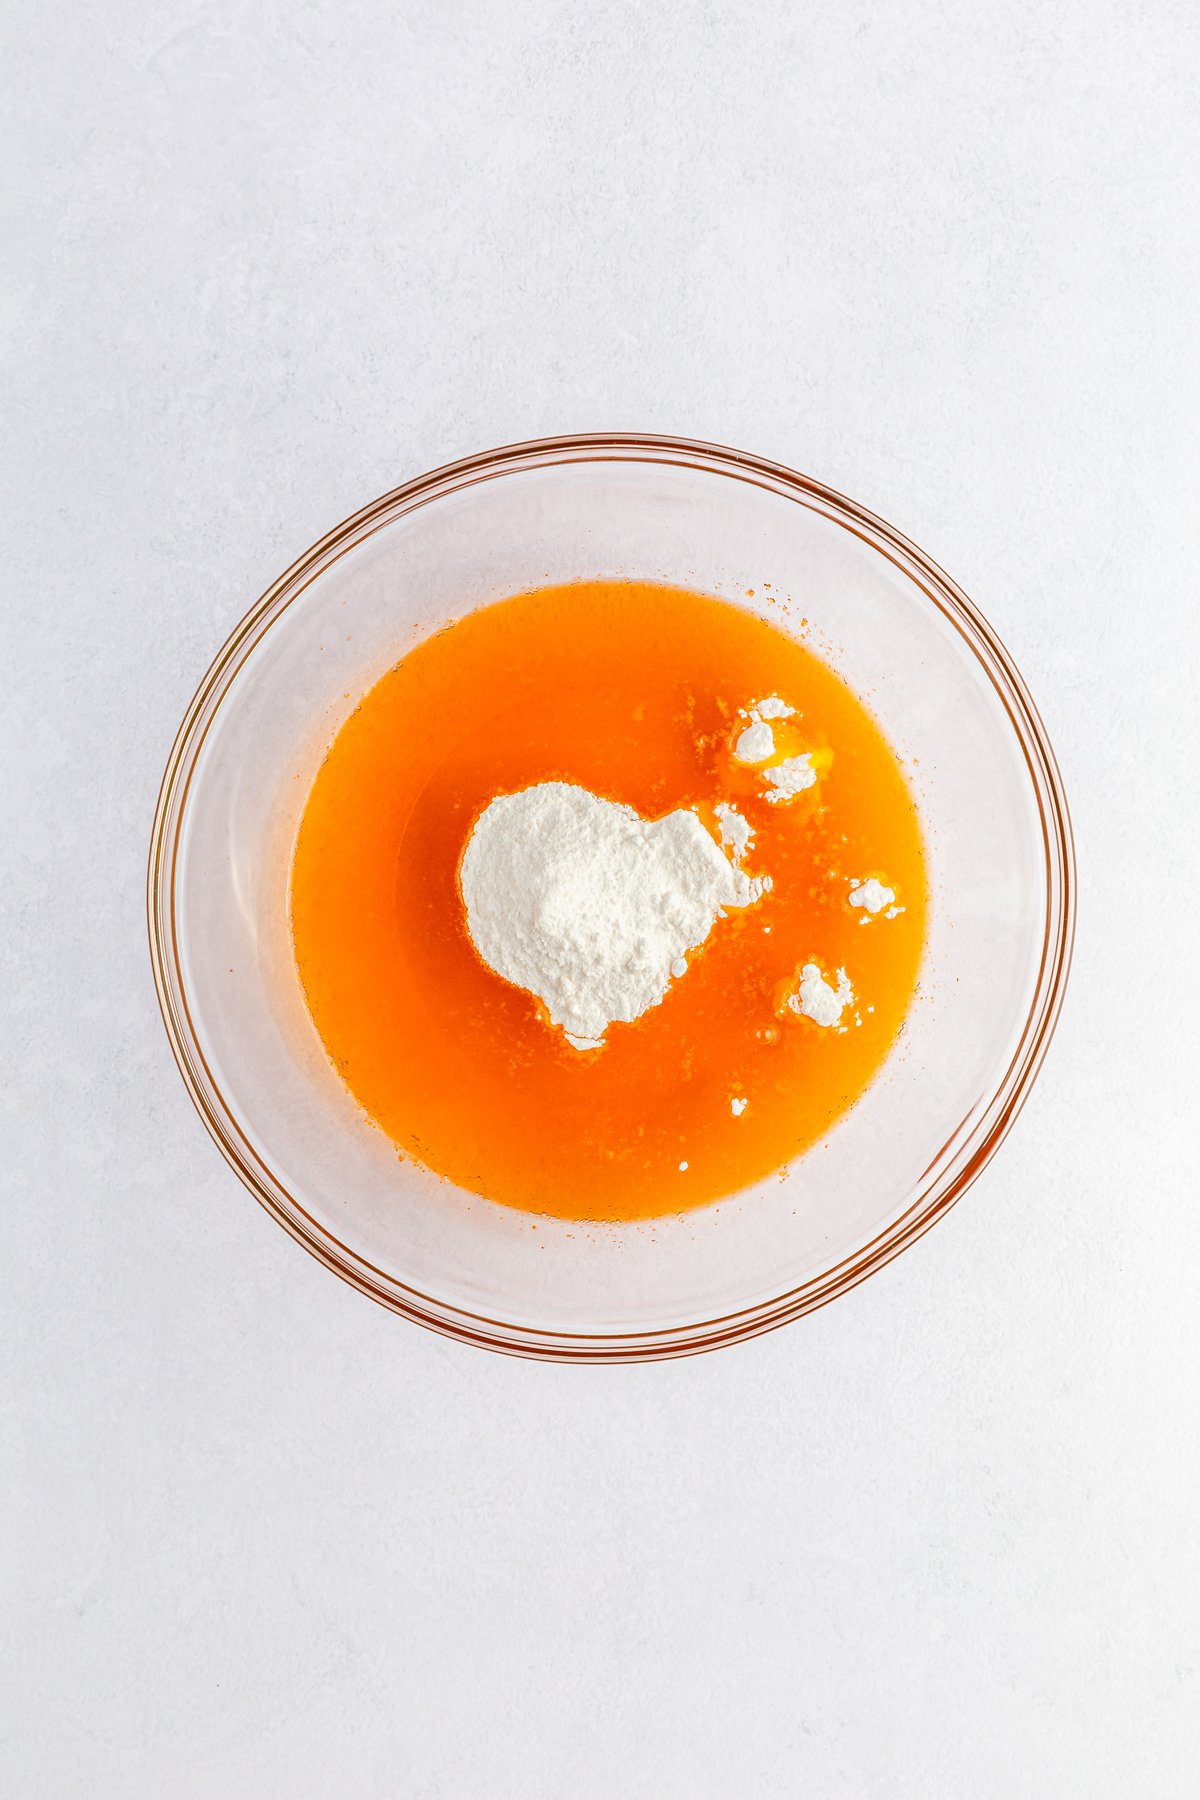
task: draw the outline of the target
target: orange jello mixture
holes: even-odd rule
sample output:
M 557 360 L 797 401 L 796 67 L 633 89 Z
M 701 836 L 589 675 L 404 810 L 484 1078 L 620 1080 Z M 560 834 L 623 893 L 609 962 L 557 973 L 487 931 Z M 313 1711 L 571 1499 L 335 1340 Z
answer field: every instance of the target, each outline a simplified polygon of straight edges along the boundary
M 471 614 L 417 646 L 372 688 L 334 739 L 302 814 L 290 896 L 295 955 L 314 1023 L 336 1068 L 367 1114 L 407 1154 L 467 1190 L 514 1207 L 571 1218 L 618 1221 L 680 1211 L 738 1191 L 798 1157 L 864 1092 L 895 1040 L 913 996 L 925 929 L 926 879 L 918 818 L 897 757 L 850 688 L 794 637 L 736 605 L 680 588 L 602 580 L 525 593 Z M 774 883 L 759 903 L 720 918 L 663 1001 L 631 1024 L 612 1024 L 602 1050 L 579 1053 L 548 1022 L 538 1000 L 485 967 L 468 935 L 457 870 L 472 824 L 494 796 L 552 780 L 577 783 L 654 819 L 673 809 L 733 802 L 756 832 L 744 866 Z M 822 779 L 790 804 L 768 803 L 761 774 L 732 760 L 744 708 L 775 695 L 797 710 L 777 731 L 787 750 L 810 749 Z M 843 967 L 855 993 L 838 1026 L 819 1026 L 783 1003 L 810 962 L 833 984 Z M 852 885 L 873 875 L 895 891 L 897 913 L 872 915 L 848 903 Z

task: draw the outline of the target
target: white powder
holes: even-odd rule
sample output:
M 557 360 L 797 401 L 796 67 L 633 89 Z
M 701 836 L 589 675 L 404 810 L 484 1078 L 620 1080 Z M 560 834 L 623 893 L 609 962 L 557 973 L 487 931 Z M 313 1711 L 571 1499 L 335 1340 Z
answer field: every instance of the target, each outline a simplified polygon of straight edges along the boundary
M 756 719 L 741 732 L 734 746 L 733 756 L 739 761 L 747 764 L 756 765 L 766 762 L 775 754 L 774 736 L 770 725 L 760 720 Z
M 796 710 L 777 695 L 753 702 L 741 715 L 751 721 L 740 733 L 734 744 L 733 755 L 738 762 L 758 767 L 769 763 L 779 752 L 769 720 L 791 718 Z M 773 804 L 787 803 L 815 784 L 817 777 L 809 751 L 785 758 L 760 770 L 767 785 L 762 792 L 763 797 Z
M 740 863 L 753 839 L 754 832 L 749 823 L 735 807 L 727 803 L 718 803 L 714 809 L 718 822 L 723 844 L 727 847 L 735 863 Z
M 483 961 L 505 979 L 535 994 L 575 1049 L 598 1049 L 611 1022 L 632 1021 L 663 1000 L 672 979 L 686 971 L 685 952 L 702 944 L 724 909 L 746 907 L 761 898 L 765 880 L 752 880 L 730 862 L 695 813 L 679 809 L 654 822 L 572 783 L 548 782 L 493 799 L 473 826 L 459 874 L 471 938 Z
M 848 896 L 848 902 L 852 907 L 863 908 L 869 913 L 873 915 L 891 906 L 895 900 L 895 892 L 873 877 L 852 889 Z
M 733 1098 L 731 1101 L 731 1110 L 734 1117 L 740 1117 L 747 1107 L 748 1101 L 744 1098 Z
M 810 753 L 805 752 L 780 763 L 763 771 L 764 778 L 772 786 L 765 796 L 768 801 L 774 803 L 784 803 L 814 785 L 817 779 L 816 772 L 812 766 Z
M 788 998 L 787 1004 L 796 1013 L 807 1017 L 819 1026 L 826 1027 L 838 1025 L 844 1008 L 854 1001 L 853 991 L 844 968 L 838 968 L 836 989 L 824 978 L 817 964 L 807 963 L 802 966 L 799 990 Z

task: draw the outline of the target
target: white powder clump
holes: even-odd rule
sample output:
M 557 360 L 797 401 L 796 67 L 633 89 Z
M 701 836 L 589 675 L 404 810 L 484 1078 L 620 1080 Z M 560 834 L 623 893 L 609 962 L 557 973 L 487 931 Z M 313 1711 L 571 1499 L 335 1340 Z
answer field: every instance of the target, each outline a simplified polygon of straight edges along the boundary
M 748 1101 L 744 1098 L 733 1098 L 731 1101 L 731 1109 L 733 1116 L 738 1117 L 745 1111 Z
M 795 1012 L 810 1019 L 820 1027 L 838 1026 L 843 1009 L 854 1001 L 854 994 L 844 968 L 838 968 L 836 988 L 824 978 L 820 968 L 814 963 L 805 963 L 801 970 L 801 979 L 798 990 L 788 998 L 787 1004 Z
M 733 756 L 742 763 L 757 765 L 768 761 L 775 753 L 774 736 L 770 725 L 757 718 L 741 732 L 734 746 Z
M 873 877 L 852 889 L 848 896 L 848 902 L 852 907 L 863 908 L 869 913 L 874 915 L 891 906 L 895 900 L 895 894 L 893 890 L 885 886 L 877 879 Z
M 695 813 L 679 809 L 653 822 L 578 785 L 550 781 L 492 800 L 475 823 L 463 856 L 460 877 L 471 939 L 484 962 L 503 978 L 535 994 L 575 1049 L 598 1049 L 611 1022 L 631 1022 L 664 999 L 672 977 L 686 971 L 685 952 L 702 944 L 725 909 L 749 906 L 760 898 L 766 883 L 735 868 Z
M 815 784 L 817 777 L 816 772 L 812 765 L 810 753 L 804 752 L 763 771 L 765 780 L 772 786 L 765 796 L 770 803 L 781 803 L 788 801 Z
M 754 835 L 753 827 L 733 805 L 719 802 L 714 809 L 723 843 L 729 851 L 735 863 L 740 863 L 749 847 Z
M 734 743 L 733 756 L 736 761 L 759 767 L 767 785 L 763 790 L 763 797 L 773 804 L 786 803 L 815 784 L 818 777 L 809 752 L 786 756 L 773 763 L 771 759 L 780 754 L 769 719 L 783 720 L 794 716 L 796 710 L 776 694 L 753 703 L 741 714 L 751 722 L 743 728 Z

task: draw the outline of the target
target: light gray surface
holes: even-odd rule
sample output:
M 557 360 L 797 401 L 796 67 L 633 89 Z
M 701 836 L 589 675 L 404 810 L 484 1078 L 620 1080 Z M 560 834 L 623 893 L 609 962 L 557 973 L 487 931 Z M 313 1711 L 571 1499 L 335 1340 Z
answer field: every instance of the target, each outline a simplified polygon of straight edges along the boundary
M 598 1800 L 814 1795 L 823 1800 L 1192 1796 L 1198 1769 L 1196 1110 L 1196 496 L 1198 481 L 1196 10 L 1191 4 L 711 5 L 144 3 L 9 3 L 3 352 L 8 569 L 2 788 L 4 1081 L 0 1788 L 14 1799 L 373 1796 Z M 155 786 L 178 716 L 225 630 L 293 555 L 365 499 L 447 457 L 531 434 L 601 426 L 661 428 L 742 445 L 817 474 L 905 528 L 966 586 L 1017 655 L 1059 748 L 1080 836 L 1081 935 L 1070 1002 L 1042 1081 L 999 1161 L 927 1240 L 850 1297 L 772 1338 L 690 1363 L 612 1372 L 542 1368 L 450 1346 L 371 1307 L 294 1247 L 227 1173 L 189 1107 L 155 1014 L 142 931 L 142 869 Z

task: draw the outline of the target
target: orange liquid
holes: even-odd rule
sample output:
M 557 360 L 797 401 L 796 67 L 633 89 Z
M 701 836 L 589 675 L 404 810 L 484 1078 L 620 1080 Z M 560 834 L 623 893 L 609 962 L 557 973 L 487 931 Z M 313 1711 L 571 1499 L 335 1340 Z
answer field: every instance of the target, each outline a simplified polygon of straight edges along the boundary
M 468 1190 L 511 1206 L 572 1218 L 629 1219 L 679 1211 L 736 1192 L 802 1154 L 863 1093 L 897 1036 L 914 991 L 924 934 L 926 882 L 918 819 L 899 764 L 871 717 L 842 681 L 791 636 L 730 603 L 664 586 L 610 580 L 535 591 L 478 611 L 419 645 L 375 685 L 339 732 L 319 772 L 301 820 L 292 873 L 292 925 L 298 968 L 317 1031 L 354 1097 L 403 1152 Z M 674 809 L 732 800 L 757 832 L 744 866 L 775 883 L 760 903 L 720 919 L 663 1001 L 632 1024 L 612 1024 L 602 1051 L 574 1051 L 531 996 L 484 965 L 468 936 L 457 871 L 472 825 L 493 796 L 550 780 L 572 781 L 654 818 Z M 821 782 L 789 806 L 766 803 L 761 776 L 730 761 L 741 708 L 773 694 L 798 709 L 776 738 L 815 751 Z M 856 995 L 837 1030 L 780 1007 L 806 961 L 819 964 L 831 984 L 844 966 Z M 902 914 L 870 918 L 847 903 L 852 881 L 876 874 L 895 890 Z

